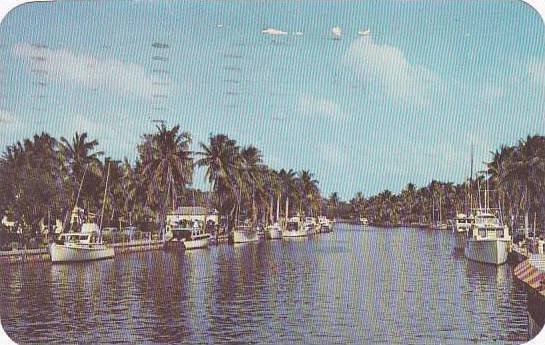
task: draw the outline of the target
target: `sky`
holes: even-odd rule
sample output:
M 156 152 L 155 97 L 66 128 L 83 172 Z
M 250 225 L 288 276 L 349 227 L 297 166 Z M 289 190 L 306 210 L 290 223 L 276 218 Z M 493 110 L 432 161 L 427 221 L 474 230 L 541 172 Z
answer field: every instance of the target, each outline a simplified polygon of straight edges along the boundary
M 423 187 L 434 179 L 461 183 L 469 174 L 471 144 L 475 146 L 475 160 L 481 170 L 493 151 L 533 134 L 545 135 L 545 39 L 543 21 L 534 9 L 519 1 L 140 1 L 26 3 L 9 12 L 0 25 L 0 148 L 4 147 L 44 131 L 56 136 L 72 137 L 77 130 L 99 140 L 99 149 L 114 158 L 136 160 L 136 148 L 143 134 L 156 131 L 154 120 L 164 120 L 169 127 L 178 124 L 192 134 L 194 151 L 213 134 L 225 133 L 242 145 L 255 145 L 262 151 L 266 164 L 275 169 L 311 170 L 324 196 L 336 191 L 345 200 L 360 192 L 369 197 L 385 189 L 398 192 L 409 182 Z M 200 170 L 193 181 L 196 187 L 208 189 Z M 334 27 L 341 28 L 340 38 L 331 34 Z M 357 33 L 370 30 L 366 36 Z

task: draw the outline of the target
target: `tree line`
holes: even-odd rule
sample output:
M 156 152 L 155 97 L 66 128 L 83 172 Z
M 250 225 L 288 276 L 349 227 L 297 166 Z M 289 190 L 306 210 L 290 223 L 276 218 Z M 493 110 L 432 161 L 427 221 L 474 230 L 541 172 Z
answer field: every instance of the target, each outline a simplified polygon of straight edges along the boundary
M 366 199 L 360 191 L 349 202 L 340 201 L 337 193 L 332 193 L 327 200 L 328 216 L 353 220 L 365 216 L 370 222 L 380 225 L 428 225 L 434 221 L 452 219 L 458 213 L 469 213 L 473 209 L 484 205 L 484 189 L 495 191 L 489 194 L 490 207 L 500 209 L 504 224 L 508 224 L 513 230 L 527 226 L 533 227 L 534 219 L 538 228 L 542 228 L 545 221 L 545 137 L 536 135 L 519 140 L 517 144 L 512 146 L 504 145 L 491 153 L 491 162 L 484 162 L 485 170 L 478 171 L 461 183 L 443 182 L 433 180 L 426 186 L 418 188 L 412 183 L 407 184 L 400 193 L 395 194 L 387 189 Z
M 492 197 L 496 207 L 501 208 L 504 222 L 514 228 L 523 226 L 521 219 L 525 218 L 540 225 L 545 222 L 545 136 L 529 136 L 513 146 L 502 146 L 491 154 L 491 161 L 485 163 L 486 168 L 458 184 L 433 180 L 426 186 L 418 188 L 410 182 L 398 195 L 387 190 L 366 199 L 360 191 L 349 201 L 341 201 L 337 192 L 324 199 L 314 176 L 309 170 L 273 169 L 264 164 L 262 152 L 252 145 L 241 146 L 233 139 L 223 134 L 211 135 L 206 142 L 199 143 L 199 150 L 191 152 L 192 137 L 190 133 L 181 131 L 180 126 L 168 127 L 162 123 L 154 133 L 144 134 L 136 148 L 138 155 L 135 161 L 113 159 L 98 149 L 98 141 L 89 139 L 86 133 L 77 133 L 71 138 L 55 138 L 44 132 L 6 147 L 0 161 L 0 213 L 17 222 L 28 236 L 35 236 L 42 225 L 60 218 L 65 226 L 75 205 L 98 216 L 104 203 L 103 224 L 113 226 L 124 224 L 139 225 L 142 230 L 159 231 L 165 227 L 166 214 L 179 206 L 204 206 L 217 209 L 221 217 L 227 219 L 230 226 L 239 220 L 267 223 L 276 206 L 277 198 L 281 200 L 281 216 L 284 217 L 284 207 L 287 199 L 290 216 L 295 214 L 316 216 L 324 214 L 331 218 L 355 220 L 365 216 L 372 223 L 380 225 L 421 225 L 452 218 L 459 212 L 469 213 L 471 208 L 477 207 L 483 195 L 477 191 L 487 188 L 498 192 Z M 207 192 L 192 187 L 195 168 L 204 168 L 206 180 L 210 187 Z M 109 170 L 107 194 L 104 199 L 106 177 Z
M 70 220 L 70 213 L 75 206 L 80 207 L 90 213 L 102 218 L 101 210 L 104 204 L 103 219 L 99 220 L 106 226 L 134 224 L 144 230 L 159 231 L 165 227 L 166 214 L 180 206 L 204 206 L 217 209 L 232 227 L 236 220 L 248 220 L 266 223 L 278 199 L 282 199 L 282 206 L 289 198 L 290 214 L 320 215 L 322 198 L 317 182 L 310 170 L 296 172 L 291 169 L 273 170 L 264 163 L 261 151 L 252 145 L 240 147 L 234 139 L 222 134 L 210 136 L 208 142 L 200 142 L 198 152 L 191 152 L 192 137 L 190 133 L 181 131 L 180 126 L 168 127 L 162 123 L 154 133 L 144 134 L 136 148 L 138 155 L 135 161 L 113 159 L 98 149 L 99 141 L 89 139 L 87 133 L 77 133 L 69 139 L 63 137 L 57 139 L 44 132 L 7 147 L 0 160 L 0 217 L 6 216 L 17 223 L 28 237 L 35 236 L 43 225 L 60 219 L 66 227 Z M 204 168 L 206 179 L 210 186 L 210 192 L 205 192 L 192 187 L 196 167 Z M 109 181 L 106 189 L 106 175 Z

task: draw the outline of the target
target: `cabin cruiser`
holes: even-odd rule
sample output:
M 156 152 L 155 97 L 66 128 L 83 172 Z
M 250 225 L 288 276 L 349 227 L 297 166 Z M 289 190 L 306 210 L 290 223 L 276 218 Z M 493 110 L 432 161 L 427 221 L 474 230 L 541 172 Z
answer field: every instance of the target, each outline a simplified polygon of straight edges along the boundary
M 184 247 L 186 250 L 202 248 L 206 248 L 209 246 L 210 240 L 211 235 L 206 232 L 204 225 L 199 224 L 199 222 L 195 220 L 192 227 L 185 227 L 181 226 L 175 227 L 171 230 L 173 235 L 172 236 L 183 243 Z
M 258 233 L 256 228 L 250 225 L 237 225 L 233 231 L 233 243 L 242 243 L 253 242 L 258 241 L 259 238 Z
M 303 223 L 299 217 L 293 217 L 288 220 L 286 227 L 283 232 L 283 238 L 298 237 L 303 237 L 308 236 L 308 234 L 303 224 Z
M 305 217 L 305 219 L 303 225 L 305 230 L 309 235 L 317 233 L 320 229 L 320 225 L 317 223 L 315 218 L 313 217 Z
M 468 232 L 469 232 L 474 221 L 474 216 L 468 216 L 462 213 L 458 213 L 452 221 L 451 225 L 455 240 L 455 249 L 460 250 L 464 250 L 466 240 L 468 236 Z
M 57 240 L 49 246 L 49 250 L 52 262 L 55 263 L 69 262 L 88 261 L 113 258 L 115 254 L 113 247 L 103 244 L 98 225 L 95 223 L 82 223 L 81 232 L 72 232 L 60 234 Z
M 498 218 L 487 210 L 478 210 L 475 215 L 475 220 L 467 234 L 467 238 L 465 242 L 464 250 L 464 254 L 469 260 L 497 265 L 500 265 L 506 262 L 511 243 L 511 238 L 508 227 L 502 224 Z
M 327 232 L 331 232 L 333 231 L 333 227 L 332 223 L 327 217 L 323 216 L 319 216 L 318 219 L 318 223 L 320 227 L 320 232 L 327 233 Z
M 282 239 L 282 229 L 279 223 L 277 222 L 273 224 L 268 226 L 267 228 L 268 232 L 267 232 L 269 240 L 270 239 Z

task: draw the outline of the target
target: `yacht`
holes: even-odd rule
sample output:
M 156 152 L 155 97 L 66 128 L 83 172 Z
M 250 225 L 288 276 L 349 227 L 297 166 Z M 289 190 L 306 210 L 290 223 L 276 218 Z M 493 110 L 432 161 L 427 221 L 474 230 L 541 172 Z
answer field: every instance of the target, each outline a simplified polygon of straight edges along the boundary
M 320 226 L 320 232 L 326 233 L 334 231 L 333 230 L 333 225 L 332 223 L 327 217 L 323 216 L 319 216 L 318 219 L 318 223 Z
M 233 242 L 236 243 L 242 243 L 253 242 L 258 241 L 259 237 L 258 234 L 257 229 L 250 225 L 240 225 L 235 227 L 233 231 Z
M 364 226 L 367 226 L 368 224 L 368 219 L 364 217 L 360 217 L 360 224 Z
M 304 237 L 308 236 L 308 234 L 302 222 L 299 217 L 293 217 L 289 219 L 287 223 L 286 228 L 283 232 L 283 237 L 285 238 L 298 237 Z
M 482 210 L 478 210 L 475 215 L 475 220 L 467 234 L 467 238 L 464 247 L 464 254 L 469 260 L 497 265 L 500 265 L 506 262 L 511 243 L 511 238 L 508 227 L 502 224 L 496 216 L 486 209 Z
M 270 239 L 282 239 L 282 230 L 280 224 L 277 222 L 267 227 L 269 240 Z
M 176 227 L 172 229 L 173 236 L 177 239 L 182 242 L 186 250 L 203 248 L 207 248 L 209 246 L 210 240 L 211 235 L 205 231 L 205 227 L 200 225 L 198 221 L 195 221 L 192 227 Z
M 468 216 L 462 213 L 458 213 L 452 221 L 452 230 L 455 240 L 455 249 L 459 250 L 463 250 L 465 246 L 466 238 L 467 240 L 468 235 L 467 235 L 475 219 L 471 216 Z
M 102 243 L 99 228 L 96 223 L 84 223 L 80 232 L 62 233 L 56 241 L 49 246 L 49 250 L 52 262 L 55 263 L 69 262 L 88 261 L 113 258 L 115 254 L 113 247 L 108 246 Z
M 319 232 L 319 225 L 314 217 L 305 217 L 305 219 L 303 225 L 306 232 L 310 235 Z

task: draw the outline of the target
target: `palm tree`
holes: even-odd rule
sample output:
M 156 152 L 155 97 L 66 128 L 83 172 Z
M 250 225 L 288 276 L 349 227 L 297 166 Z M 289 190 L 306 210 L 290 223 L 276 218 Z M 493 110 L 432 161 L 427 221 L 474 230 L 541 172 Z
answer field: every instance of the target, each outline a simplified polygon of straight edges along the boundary
M 209 144 L 200 143 L 202 151 L 195 153 L 202 158 L 197 160 L 196 164 L 200 167 L 206 167 L 205 177 L 212 187 L 217 203 L 217 207 L 222 215 L 228 214 L 232 215 L 236 207 L 235 203 L 239 200 L 238 196 L 237 181 L 237 175 L 240 169 L 241 162 L 240 155 L 240 150 L 235 141 L 224 135 L 221 134 L 209 137 Z
M 103 155 L 103 151 L 94 151 L 98 145 L 98 140 L 87 141 L 87 132 L 80 135 L 77 131 L 71 141 L 63 137 L 60 138 L 60 155 L 63 166 L 63 171 L 71 183 L 72 199 L 75 201 L 77 190 L 87 168 L 86 178 L 83 184 L 81 196 L 83 203 L 85 209 L 98 208 L 98 201 L 97 196 L 99 193 L 100 178 L 102 175 L 99 157 Z
M 298 173 L 298 181 L 299 191 L 302 197 L 300 208 L 303 207 L 303 211 L 307 214 L 313 214 L 319 206 L 318 203 L 320 199 L 319 196 L 318 181 L 314 179 L 314 175 L 307 170 L 303 170 Z
M 517 185 L 521 186 L 520 190 L 521 194 L 519 207 L 524 211 L 525 217 L 525 228 L 528 228 L 528 216 L 531 210 L 539 211 L 540 199 L 544 191 L 544 186 L 543 177 L 545 174 L 545 137 L 537 136 L 529 136 L 524 140 L 520 140 L 517 147 L 514 148 L 512 152 L 509 152 L 506 162 L 496 169 L 500 172 L 499 180 L 505 189 L 510 186 L 513 190 L 517 190 Z M 492 168 L 495 168 L 495 164 L 492 164 Z
M 161 230 L 164 230 L 164 225 L 167 209 L 170 207 L 176 209 L 178 196 L 192 181 L 194 166 L 189 147 L 191 143 L 191 135 L 187 132 L 180 132 L 180 127 L 178 124 L 169 130 L 164 124 L 157 126 L 158 132 L 154 134 L 147 134 L 143 136 L 144 141 L 138 148 L 142 165 L 142 173 L 148 194 L 147 198 L 149 203 L 158 207 L 159 212 L 158 216 Z

